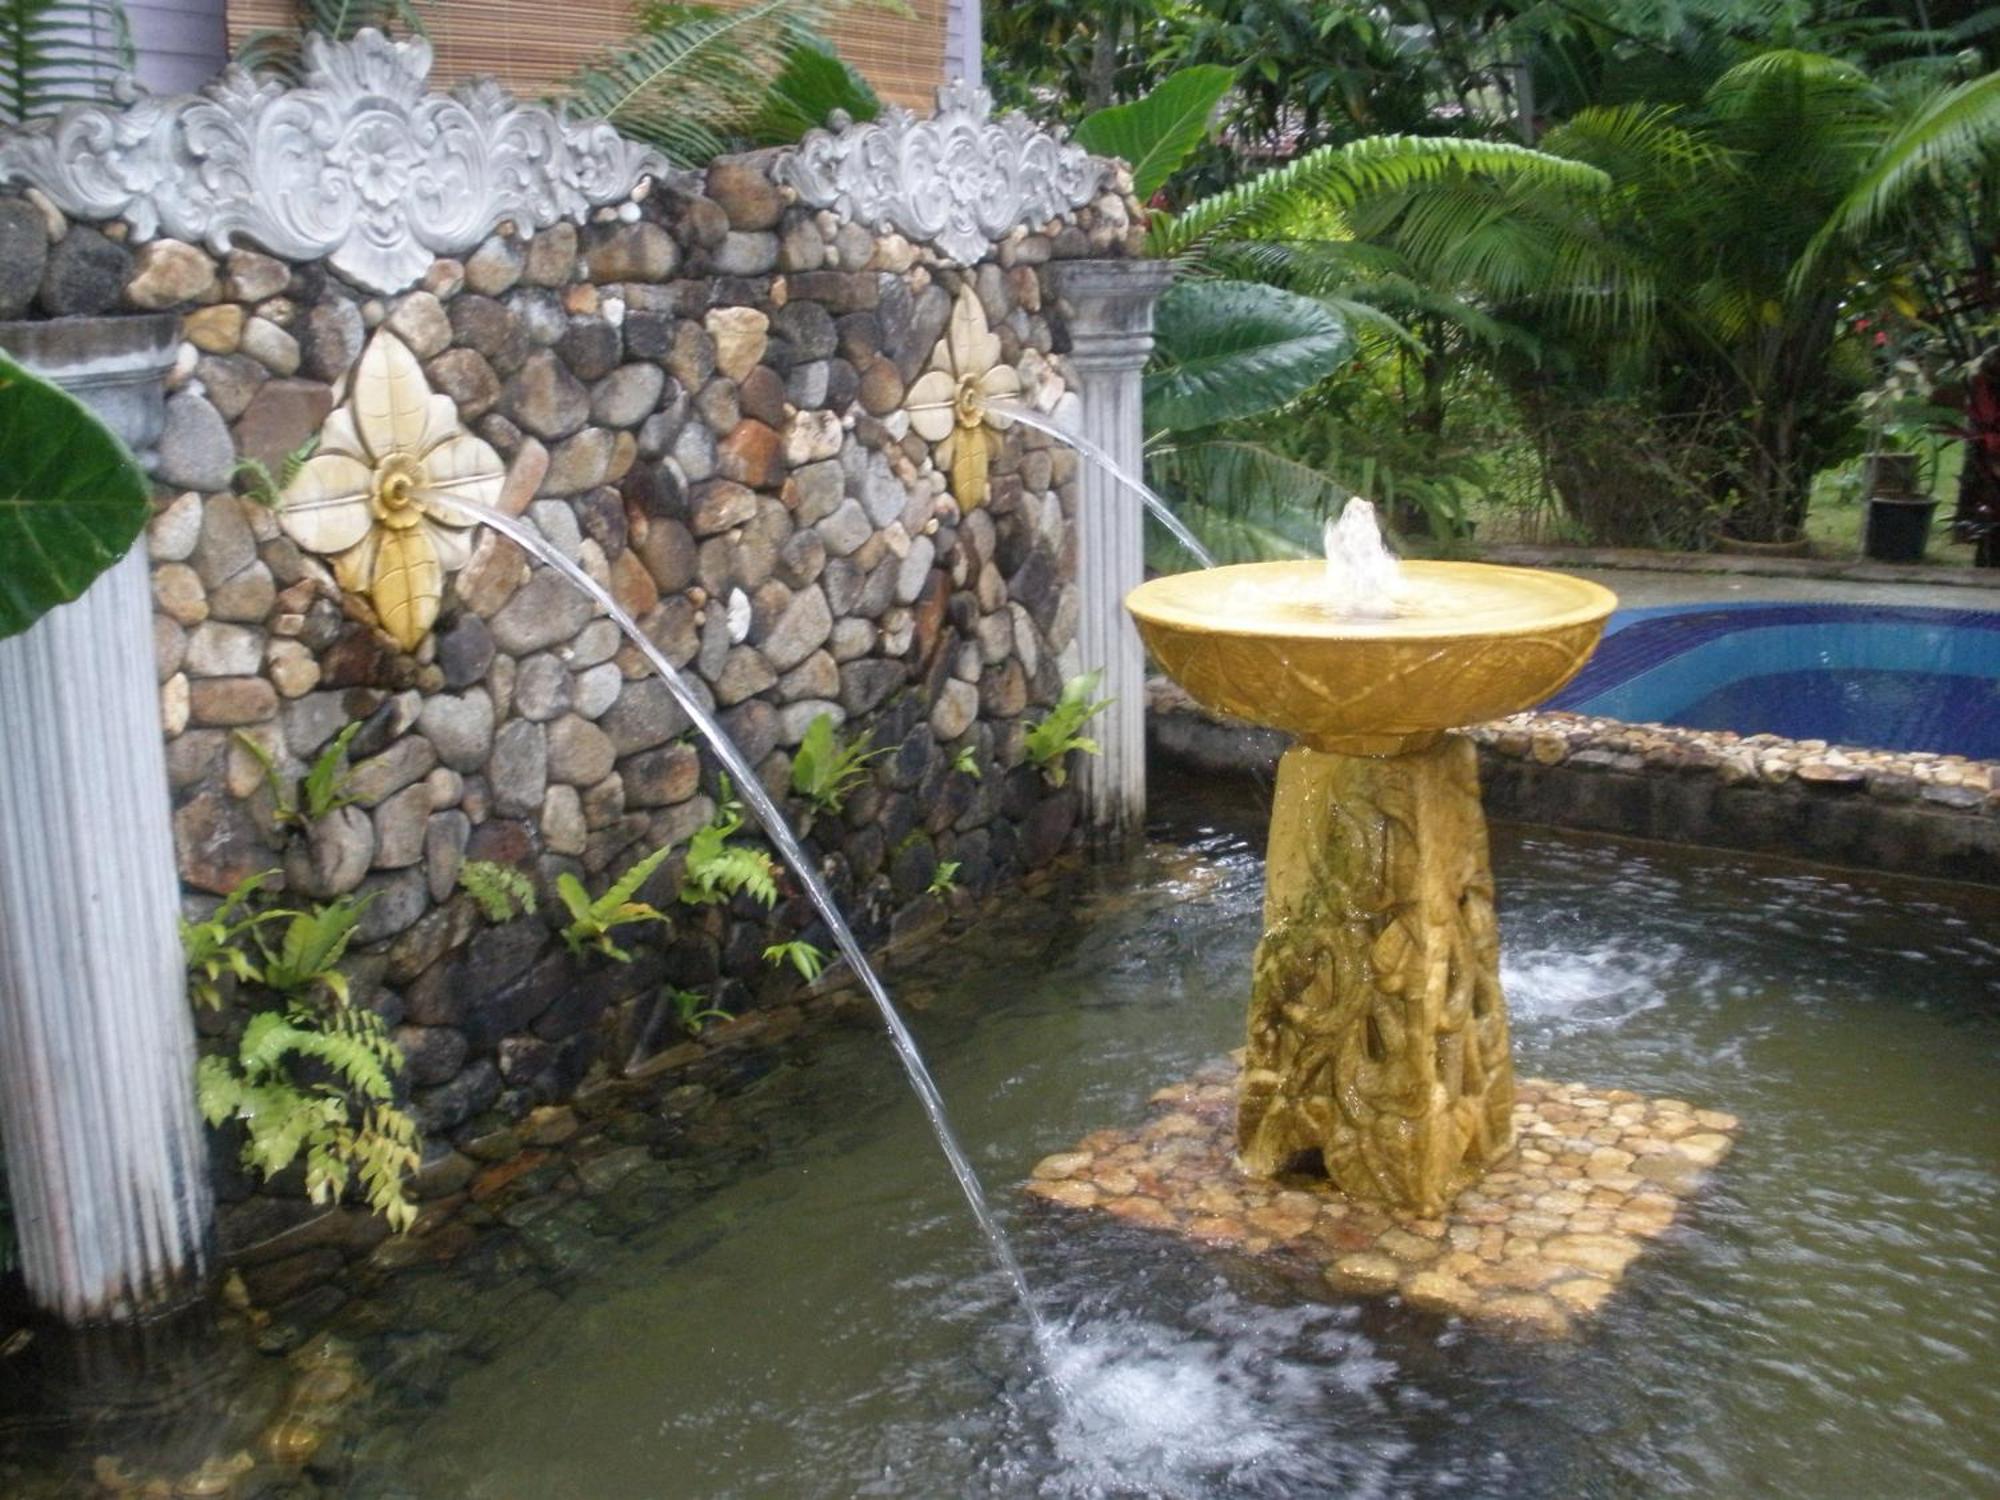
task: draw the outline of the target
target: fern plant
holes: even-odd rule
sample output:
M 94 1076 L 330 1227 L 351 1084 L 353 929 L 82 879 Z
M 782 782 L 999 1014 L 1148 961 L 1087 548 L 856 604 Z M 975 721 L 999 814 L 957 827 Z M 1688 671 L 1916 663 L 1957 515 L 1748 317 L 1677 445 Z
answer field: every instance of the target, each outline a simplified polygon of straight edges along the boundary
M 279 505 L 283 494 L 318 447 L 320 435 L 315 433 L 286 455 L 275 473 L 267 463 L 252 454 L 239 457 L 231 471 L 231 478 L 242 481 L 241 494 L 266 509 L 275 510 Z
M 929 894 L 940 896 L 949 895 L 957 889 L 957 873 L 961 867 L 962 861 L 941 861 L 936 867 L 932 879 L 927 888 Z
M 600 896 L 592 900 L 582 883 L 568 871 L 557 878 L 557 894 L 572 918 L 559 935 L 572 953 L 580 957 L 593 950 L 619 962 L 630 962 L 631 954 L 614 943 L 612 933 L 621 926 L 650 922 L 667 923 L 670 919 L 648 903 L 633 900 L 638 890 L 666 858 L 672 846 L 663 846 L 634 863 Z
M 337 1202 L 357 1177 L 363 1199 L 399 1232 L 413 1224 L 417 1212 L 404 1183 L 419 1161 L 415 1123 L 393 1104 L 393 1075 L 404 1062 L 380 1015 L 341 1003 L 319 1012 L 300 1005 L 256 1014 L 248 1023 L 234 1055 L 203 1056 L 197 1068 L 197 1103 L 211 1126 L 237 1119 L 245 1127 L 244 1164 L 267 1179 L 284 1171 L 303 1154 L 308 1198 L 317 1205 Z
M 982 770 L 978 762 L 976 745 L 968 744 L 961 747 L 953 757 L 952 768 L 956 771 L 966 775 L 975 780 L 982 779 Z
M 533 915 L 537 909 L 537 898 L 533 882 L 527 874 L 518 868 L 492 861 L 473 860 L 461 864 L 457 884 L 470 894 L 489 922 L 499 923 L 512 920 L 519 915 Z
M 305 911 L 274 911 L 270 916 L 289 919 L 275 951 L 266 943 L 260 931 L 256 941 L 264 953 L 259 978 L 265 987 L 288 999 L 305 1000 L 322 986 L 338 1007 L 348 1006 L 350 998 L 348 980 L 338 967 L 352 940 L 361 917 L 374 898 L 373 893 L 362 897 L 343 897 Z
M 794 755 L 791 772 L 792 791 L 806 798 L 815 810 L 839 814 L 853 788 L 866 779 L 868 762 L 887 752 L 868 749 L 873 735 L 866 734 L 850 744 L 837 735 L 831 714 L 820 713 L 811 722 Z
M 1068 678 L 1057 703 L 1041 721 L 1026 730 L 1025 751 L 1052 786 L 1061 787 L 1067 779 L 1067 757 L 1073 750 L 1094 756 L 1100 752 L 1095 740 L 1077 734 L 1087 721 L 1108 706 L 1112 700 L 1092 697 L 1102 676 L 1099 669 Z
M 0 0 L 0 119 L 15 124 L 72 104 L 106 98 L 117 75 L 132 68 L 134 55 L 126 13 L 118 0 Z
M 250 901 L 278 871 L 268 870 L 245 878 L 206 919 L 198 922 L 182 919 L 179 925 L 192 996 L 209 1009 L 219 1009 L 223 1003 L 222 981 L 227 975 L 246 985 L 261 981 L 261 971 L 244 945 L 259 926 L 288 915 L 280 911 L 251 911 Z
M 697 1036 L 710 1020 L 726 1023 L 735 1019 L 731 1012 L 709 1004 L 708 997 L 698 991 L 686 989 L 669 989 L 664 994 L 673 1007 L 676 1020 L 685 1034 L 691 1037 Z
M 788 963 L 809 983 L 817 979 L 825 967 L 826 955 L 814 945 L 806 941 L 794 939 L 769 945 L 763 951 L 763 959 L 777 967 Z
M 744 825 L 742 802 L 736 799 L 728 776 L 720 778 L 720 799 L 714 816 L 691 837 L 678 899 L 689 905 L 717 904 L 745 890 L 768 909 L 777 901 L 775 866 L 769 855 L 758 849 L 728 842 Z
M 294 789 L 286 787 L 275 758 L 258 740 L 240 730 L 235 732 L 235 740 L 259 762 L 274 799 L 274 818 L 280 827 L 305 827 L 358 800 L 347 790 L 353 778 L 347 759 L 349 746 L 364 724 L 360 719 L 348 723 L 320 752 Z
M 205 1004 L 220 1005 L 219 979 L 226 973 L 282 1002 L 250 1017 L 233 1053 L 208 1055 L 197 1064 L 197 1104 L 211 1126 L 234 1120 L 244 1127 L 243 1163 L 268 1180 L 303 1157 L 307 1194 L 314 1203 L 335 1203 L 356 1185 L 363 1200 L 400 1232 L 417 1216 L 405 1182 L 418 1163 L 416 1126 L 394 1102 L 394 1077 L 404 1063 L 381 1015 L 352 1006 L 348 982 L 339 967 L 370 898 L 346 899 L 304 911 L 276 909 L 252 913 L 250 903 L 271 872 L 244 881 L 207 922 L 182 925 L 193 990 Z M 287 925 L 275 948 L 264 940 L 262 926 L 281 920 Z

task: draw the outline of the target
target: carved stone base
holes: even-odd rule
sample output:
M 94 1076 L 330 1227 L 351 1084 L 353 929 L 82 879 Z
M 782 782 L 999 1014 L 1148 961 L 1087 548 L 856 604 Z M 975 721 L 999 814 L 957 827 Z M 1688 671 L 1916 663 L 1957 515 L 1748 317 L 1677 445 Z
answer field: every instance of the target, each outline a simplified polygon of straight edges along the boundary
M 1485 824 L 1479 800 L 1474 746 L 1451 734 L 1424 750 L 1376 759 L 1294 746 L 1281 759 L 1271 823 L 1264 934 L 1256 952 L 1237 1142 L 1243 1168 L 1260 1177 L 1320 1168 L 1350 1198 L 1431 1216 L 1511 1146 L 1514 1093 Z

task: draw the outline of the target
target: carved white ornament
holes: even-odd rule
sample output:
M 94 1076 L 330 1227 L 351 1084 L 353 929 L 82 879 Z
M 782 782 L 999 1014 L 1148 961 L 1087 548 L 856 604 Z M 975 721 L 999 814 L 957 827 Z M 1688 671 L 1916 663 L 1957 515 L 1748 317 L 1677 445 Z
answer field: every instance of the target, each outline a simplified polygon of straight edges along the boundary
M 939 87 L 935 117 L 921 120 L 901 107 L 891 107 L 874 123 L 811 133 L 776 165 L 775 177 L 794 188 L 804 202 L 885 231 L 893 228 L 912 240 L 929 243 L 963 265 L 977 262 L 1016 225 L 1038 225 L 1087 203 L 1100 191 L 1110 165 L 1015 112 L 994 120 L 990 93 L 976 85 L 958 81 Z
M 436 257 L 469 251 L 505 218 L 538 228 L 627 197 L 641 177 L 674 175 L 666 159 L 598 120 L 573 123 L 547 108 L 517 104 L 492 78 L 477 79 L 446 95 L 426 92 L 433 50 L 423 38 L 392 40 L 372 28 L 343 43 L 305 36 L 305 85 L 290 89 L 233 65 L 198 94 L 156 97 L 142 93 L 127 106 L 80 104 L 0 136 L 0 179 L 36 185 L 68 213 L 86 219 L 125 218 L 141 241 L 162 232 L 224 252 L 236 235 L 293 261 L 324 258 L 366 288 L 391 293 L 419 279 Z
M 348 402 L 328 416 L 315 451 L 286 488 L 278 514 L 279 524 L 303 549 L 333 557 L 335 576 L 345 591 L 369 595 L 381 627 L 407 651 L 415 650 L 438 616 L 444 576 L 464 566 L 470 557 L 475 518 L 450 502 L 456 498 L 490 506 L 499 499 L 505 472 L 492 446 L 462 431 L 453 399 L 430 391 L 417 359 L 401 341 L 385 330 L 376 332 L 354 371 Z

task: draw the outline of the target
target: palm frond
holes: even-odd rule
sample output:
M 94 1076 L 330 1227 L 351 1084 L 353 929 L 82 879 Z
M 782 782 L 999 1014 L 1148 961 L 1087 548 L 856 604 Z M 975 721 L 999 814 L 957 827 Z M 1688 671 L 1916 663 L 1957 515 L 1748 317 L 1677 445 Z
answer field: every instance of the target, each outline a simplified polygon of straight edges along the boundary
M 124 9 L 116 0 L 0 0 L 0 118 L 14 124 L 69 105 L 105 98 L 116 76 L 133 65 L 133 49 Z
M 1860 241 L 1873 234 L 1906 206 L 1912 195 L 1925 188 L 1950 195 L 1953 177 L 1964 177 L 1987 168 L 2000 141 L 2000 72 L 1991 72 L 1937 94 L 1888 136 L 1869 165 L 1815 236 L 1792 273 L 1793 286 L 1801 285 L 1836 243 Z
M 773 85 L 802 51 L 826 52 L 814 28 L 828 7 L 819 0 L 756 0 L 730 12 L 707 6 L 663 5 L 644 14 L 640 34 L 572 77 L 565 91 L 575 113 L 604 118 L 683 165 L 696 166 L 727 150 L 736 138 L 748 138 L 771 104 Z
M 1282 225 L 1286 217 L 1322 204 L 1349 208 L 1373 194 L 1400 192 L 1453 175 L 1473 172 L 1534 178 L 1548 187 L 1584 192 L 1602 191 L 1610 180 L 1597 168 L 1508 143 L 1451 138 L 1388 135 L 1323 147 L 1189 206 L 1179 216 L 1155 215 L 1149 238 L 1149 254 L 1186 263 L 1198 258 L 1207 245 L 1222 238 L 1241 238 Z

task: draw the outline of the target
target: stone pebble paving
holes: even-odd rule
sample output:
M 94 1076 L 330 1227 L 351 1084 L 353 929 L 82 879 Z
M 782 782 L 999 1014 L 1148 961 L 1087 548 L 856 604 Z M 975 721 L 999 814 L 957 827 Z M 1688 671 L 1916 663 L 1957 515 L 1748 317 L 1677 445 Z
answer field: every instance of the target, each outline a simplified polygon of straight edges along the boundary
M 1737 1117 L 1677 1100 L 1535 1079 L 1517 1081 L 1515 1153 L 1459 1194 L 1443 1218 L 1422 1218 L 1352 1201 L 1327 1182 L 1300 1177 L 1260 1181 L 1245 1177 L 1233 1162 L 1238 1056 L 1207 1065 L 1188 1080 L 1156 1091 L 1142 1126 L 1094 1130 L 1073 1149 L 1046 1157 L 1034 1167 L 1026 1192 L 1065 1208 L 1097 1212 L 1317 1276 L 1335 1294 L 1396 1295 L 1414 1305 L 1539 1336 L 1566 1337 L 1603 1307 L 1646 1245 L 1671 1229 L 1684 1202 L 1732 1149 Z

